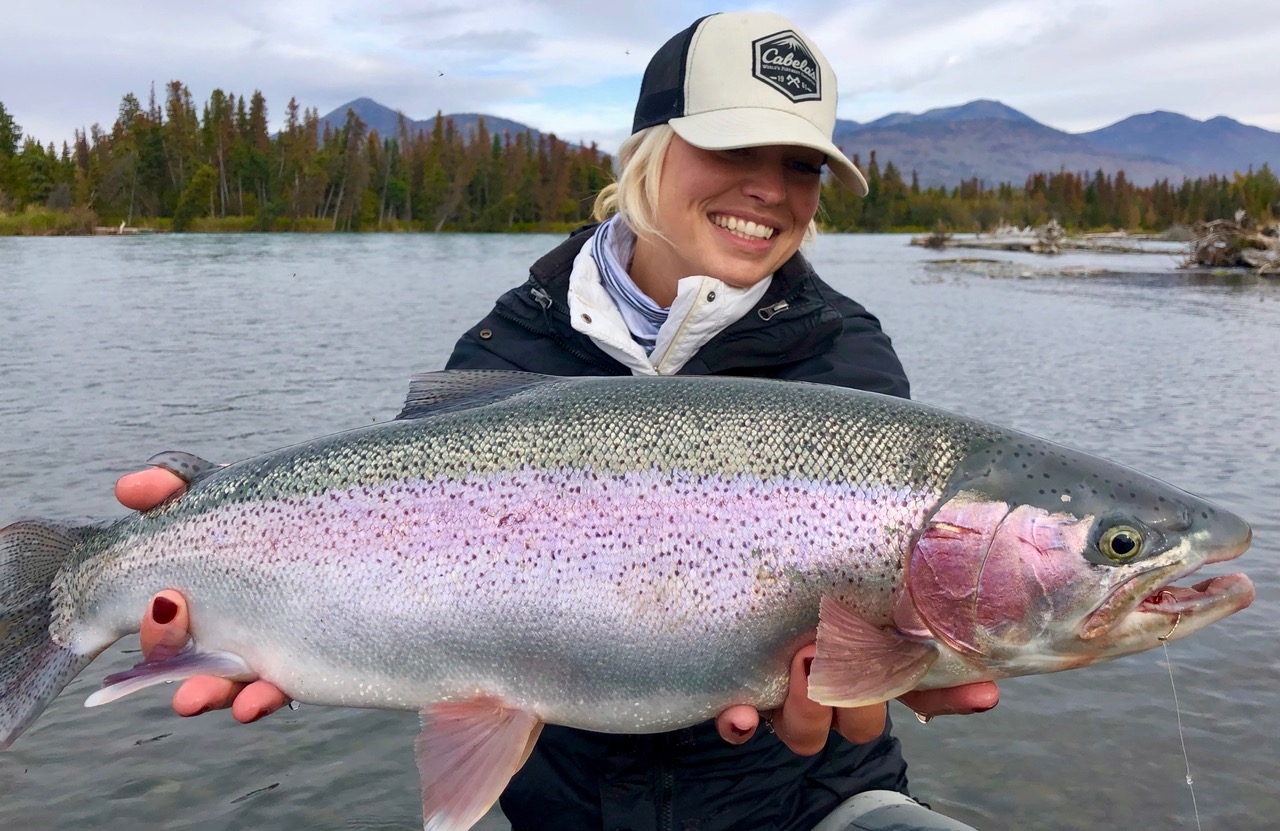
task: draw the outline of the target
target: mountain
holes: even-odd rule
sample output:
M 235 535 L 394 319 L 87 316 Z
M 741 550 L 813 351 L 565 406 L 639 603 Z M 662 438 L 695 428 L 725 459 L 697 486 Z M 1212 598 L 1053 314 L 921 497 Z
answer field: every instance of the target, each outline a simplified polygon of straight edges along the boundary
M 345 124 L 347 111 L 352 110 L 371 130 L 375 130 L 383 137 L 398 136 L 401 113 L 371 99 L 362 97 L 341 106 L 320 118 L 322 132 L 325 124 L 336 131 Z M 452 119 L 456 128 L 467 135 L 473 134 L 482 117 L 490 134 L 504 135 L 530 132 L 535 142 L 540 135 L 539 131 L 518 122 L 490 115 L 471 113 L 446 114 L 447 118 Z M 410 133 L 420 130 L 430 133 L 434 126 L 434 116 L 421 120 L 414 120 L 405 116 Z
M 496 134 L 500 136 L 509 133 L 513 136 L 528 131 L 535 141 L 541 135 L 539 131 L 519 122 L 490 115 L 474 113 L 453 113 L 446 116 L 452 119 L 457 129 L 470 135 L 474 132 L 480 119 L 484 119 L 486 128 L 491 135 Z M 418 123 L 425 123 L 429 130 L 434 122 L 434 118 Z
M 1280 167 L 1280 134 L 1244 124 L 1222 115 L 1202 122 L 1173 112 L 1155 111 L 1130 117 L 1104 128 L 1080 135 L 1098 147 L 1121 152 L 1146 152 L 1182 166 L 1197 176 L 1259 168 L 1264 163 L 1270 163 L 1273 170 Z
M 1022 185 L 1031 173 L 1061 170 L 1090 173 L 1100 169 L 1112 175 L 1122 169 L 1130 180 L 1144 185 L 1163 178 L 1179 182 L 1188 172 L 1181 166 L 1135 148 L 1116 149 L 1099 146 L 1087 138 L 1051 128 L 1008 106 L 992 101 L 975 101 L 959 106 L 932 110 L 919 115 L 898 113 L 861 125 L 838 120 L 834 140 L 847 155 L 857 154 L 864 166 L 873 150 L 881 167 L 891 160 L 906 180 L 914 169 L 922 187 L 953 186 L 967 179 L 976 178 L 991 186 L 1004 182 Z
M 375 130 L 384 137 L 397 135 L 400 113 L 369 98 L 362 97 L 348 103 L 321 117 L 321 133 L 326 125 L 336 131 L 345 124 L 347 111 L 352 110 L 371 130 Z
M 919 115 L 908 113 L 893 113 L 862 126 L 868 127 L 885 128 L 910 124 L 918 124 L 932 122 L 951 122 L 987 120 L 1017 122 L 1035 124 L 1034 120 L 1022 113 L 997 101 L 981 99 L 957 106 L 933 109 Z M 856 122 L 845 122 L 856 126 Z
M 1163 178 L 1175 184 L 1212 173 L 1227 175 L 1266 163 L 1280 172 L 1280 134 L 1220 116 L 1203 122 L 1174 113 L 1156 112 L 1133 116 L 1099 130 L 1074 135 L 1045 125 L 998 101 L 976 100 L 957 106 L 933 109 L 920 114 L 894 113 L 866 123 L 838 119 L 833 140 L 850 156 L 857 155 L 864 168 L 873 150 L 881 167 L 892 161 L 907 181 L 915 170 L 921 185 L 954 187 L 964 180 L 977 178 L 989 187 L 1006 182 L 1021 186 L 1032 173 L 1063 170 L 1088 174 L 1100 170 L 1113 175 L 1122 169 L 1129 180 L 1143 187 Z M 321 119 L 336 129 L 342 126 L 349 108 L 383 137 L 398 134 L 399 112 L 370 99 L 361 98 L 335 109 Z M 524 124 L 486 114 L 462 113 L 450 115 L 458 129 L 470 134 L 482 116 L 491 135 L 529 131 L 537 138 L 540 133 Z M 431 131 L 435 118 L 408 122 L 411 130 Z

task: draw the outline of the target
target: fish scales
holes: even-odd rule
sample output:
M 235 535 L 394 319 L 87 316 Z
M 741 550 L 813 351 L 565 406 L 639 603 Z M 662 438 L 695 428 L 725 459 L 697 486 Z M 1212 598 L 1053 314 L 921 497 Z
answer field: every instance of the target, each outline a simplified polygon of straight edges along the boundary
M 167 525 L 143 539 L 132 531 L 107 556 L 86 550 L 81 586 L 104 586 L 98 568 L 126 571 L 131 596 L 116 604 L 116 627 L 127 627 L 155 588 L 169 585 L 202 597 L 234 597 L 233 586 L 256 586 L 251 604 L 235 597 L 242 630 L 206 647 L 235 652 L 255 666 L 304 665 L 307 669 L 262 674 L 299 697 L 324 703 L 400 706 L 427 698 L 449 700 L 481 688 L 575 726 L 630 731 L 662 729 L 689 721 L 689 698 L 699 698 L 704 716 L 740 699 L 769 706 L 783 693 L 778 669 L 811 630 L 819 597 L 832 592 L 875 621 L 886 622 L 910 528 L 917 527 L 945 480 L 948 451 L 965 433 L 931 436 L 926 446 L 941 459 L 930 465 L 919 440 L 875 400 L 861 411 L 833 406 L 821 388 L 800 387 L 800 400 L 716 385 L 677 403 L 642 383 L 564 402 L 543 387 L 480 410 L 380 425 L 230 467 L 154 517 L 126 519 L 125 526 Z M 378 658 L 388 671 L 381 679 L 365 654 L 343 647 L 377 637 L 393 646 Z M 474 635 L 460 636 L 458 620 L 487 621 L 484 655 L 476 661 Z M 582 699 L 603 702 L 589 720 L 560 710 Z M 220 619 L 231 612 L 208 601 L 192 615 Z M 219 569 L 204 568 L 211 551 L 190 540 L 215 540 Z M 838 439 L 853 434 L 877 437 L 863 450 Z M 349 587 L 334 598 L 316 598 L 316 585 Z M 285 618 L 304 639 L 272 631 Z M 279 661 L 282 652 L 310 660 Z
M 831 388 L 797 383 L 785 393 L 755 379 L 742 379 L 730 385 L 685 385 L 678 399 L 649 378 L 618 387 L 615 379 L 582 379 L 543 385 L 481 408 L 447 413 L 426 420 L 373 425 L 243 462 L 222 474 L 218 488 L 203 495 L 216 501 L 269 498 L 277 494 L 308 494 L 336 486 L 404 478 L 408 476 L 461 478 L 508 471 L 516 463 L 543 468 L 582 468 L 600 473 L 627 472 L 652 467 L 696 473 L 750 473 L 762 478 L 784 477 L 937 486 L 947 478 L 956 461 L 974 444 L 995 437 L 989 426 L 921 408 L 907 421 L 889 398 L 869 397 L 847 401 L 830 395 Z M 562 395 L 565 383 L 574 395 Z

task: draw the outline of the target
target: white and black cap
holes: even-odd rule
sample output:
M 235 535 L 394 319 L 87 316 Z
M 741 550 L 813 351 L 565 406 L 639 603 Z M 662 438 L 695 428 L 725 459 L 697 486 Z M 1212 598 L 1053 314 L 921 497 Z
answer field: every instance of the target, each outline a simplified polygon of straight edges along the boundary
M 734 12 L 704 16 L 661 46 L 646 68 L 633 123 L 633 132 L 667 122 L 687 143 L 703 149 L 716 150 L 768 145 L 799 145 L 823 152 L 835 177 L 861 196 L 868 192 L 862 172 L 831 142 L 836 120 L 837 82 L 830 65 L 815 44 L 784 17 L 772 13 Z

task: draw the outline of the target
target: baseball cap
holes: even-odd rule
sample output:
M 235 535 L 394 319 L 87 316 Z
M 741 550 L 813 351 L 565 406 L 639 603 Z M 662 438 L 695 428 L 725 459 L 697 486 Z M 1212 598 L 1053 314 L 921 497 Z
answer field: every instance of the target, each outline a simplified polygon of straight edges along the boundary
M 666 42 L 648 63 L 642 82 L 632 132 L 666 122 L 689 144 L 709 151 L 767 145 L 799 145 L 823 152 L 835 177 L 859 195 L 867 194 L 867 183 L 859 169 L 831 142 L 836 120 L 837 80 L 828 62 L 817 46 L 784 17 L 773 13 L 735 12 L 704 16 Z

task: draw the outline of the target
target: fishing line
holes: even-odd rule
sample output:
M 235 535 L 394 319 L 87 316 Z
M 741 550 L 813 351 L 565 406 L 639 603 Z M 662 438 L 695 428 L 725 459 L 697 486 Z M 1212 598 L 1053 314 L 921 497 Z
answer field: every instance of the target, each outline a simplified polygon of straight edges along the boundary
M 1202 827 L 1195 794 L 1190 764 L 1188 755 L 1178 699 L 1174 679 L 1171 660 L 1168 652 L 1167 637 L 1161 638 L 1171 685 L 1177 718 L 1177 725 L 1186 767 L 1186 782 L 1190 792 L 1198 831 L 1202 831 Z

